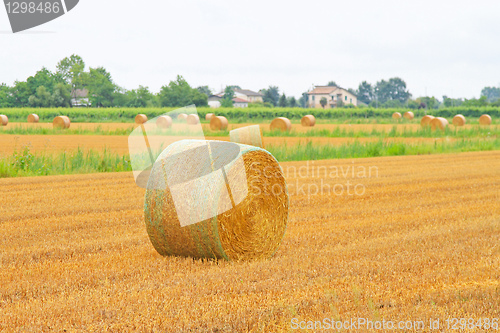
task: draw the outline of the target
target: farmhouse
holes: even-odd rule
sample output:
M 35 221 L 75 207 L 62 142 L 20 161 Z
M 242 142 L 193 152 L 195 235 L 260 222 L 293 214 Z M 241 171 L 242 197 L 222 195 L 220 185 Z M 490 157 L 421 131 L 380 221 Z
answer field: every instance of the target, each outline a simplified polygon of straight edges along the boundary
M 243 108 L 248 107 L 248 103 L 263 102 L 263 94 L 246 89 L 233 89 L 235 98 L 233 98 L 233 103 L 234 107 Z M 224 96 L 224 91 L 214 95 L 209 96 L 208 101 L 208 105 L 213 108 L 217 108 L 221 106 L 221 100 Z
M 310 92 L 308 92 L 308 107 L 313 108 L 320 108 L 324 107 L 319 103 L 324 97 L 327 102 L 324 108 L 334 108 L 338 106 L 350 104 L 357 105 L 357 97 L 345 89 L 340 87 L 334 86 L 317 86 Z
M 76 89 L 71 92 L 71 103 L 72 107 L 86 107 L 90 105 L 90 102 L 88 96 L 89 93 L 87 89 Z

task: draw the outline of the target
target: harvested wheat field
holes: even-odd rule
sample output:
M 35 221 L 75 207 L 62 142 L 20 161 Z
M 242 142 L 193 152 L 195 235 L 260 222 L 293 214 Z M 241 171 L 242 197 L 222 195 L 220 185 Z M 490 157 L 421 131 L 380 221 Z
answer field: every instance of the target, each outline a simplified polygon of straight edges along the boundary
M 16 151 L 22 150 L 24 146 L 29 146 L 32 152 L 39 153 L 49 152 L 48 153 L 67 151 L 74 151 L 80 148 L 85 151 L 90 150 L 101 151 L 105 149 L 118 154 L 128 154 L 128 136 L 96 135 L 82 135 L 78 136 L 68 135 L 0 135 L 0 145 L 2 148 L 0 155 L 9 155 Z M 363 137 L 359 138 L 345 137 L 338 138 L 332 137 L 265 137 L 263 142 L 267 145 L 285 145 L 292 146 L 311 142 L 315 144 L 323 144 L 342 145 L 355 142 L 363 143 L 380 141 L 382 139 L 375 137 Z M 399 138 L 384 138 L 383 142 L 403 142 L 409 144 L 450 142 L 458 140 L 457 138 L 417 138 Z M 229 141 L 229 137 L 207 137 L 208 140 L 214 140 Z M 178 137 L 173 137 L 172 141 L 178 140 Z M 481 138 L 477 138 L 477 140 L 488 140 Z
M 290 216 L 287 231 L 282 245 L 272 259 L 249 262 L 204 261 L 177 257 L 162 257 L 155 252 L 146 233 L 143 215 L 144 190 L 135 186 L 131 174 L 125 173 L 27 178 L 0 179 L 0 266 L 0 331 L 161 332 L 290 332 L 292 318 L 302 321 L 345 320 L 360 318 L 390 321 L 439 319 L 446 332 L 445 320 L 451 318 L 500 318 L 500 151 L 488 152 L 328 161 L 282 163 L 289 186 Z

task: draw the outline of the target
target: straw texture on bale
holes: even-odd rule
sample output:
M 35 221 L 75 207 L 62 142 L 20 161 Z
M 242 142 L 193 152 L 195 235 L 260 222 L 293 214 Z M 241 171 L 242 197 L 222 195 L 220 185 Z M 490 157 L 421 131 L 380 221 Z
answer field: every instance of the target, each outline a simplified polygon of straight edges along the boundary
M 456 126 L 464 126 L 466 123 L 466 119 L 463 115 L 459 114 L 455 116 L 454 116 L 452 120 L 453 125 Z
M 259 125 L 253 125 L 235 129 L 230 131 L 229 136 L 230 134 L 230 141 L 236 143 L 254 146 L 264 148 L 262 132 Z
M 169 116 L 165 115 L 163 116 L 159 116 L 156 121 L 156 123 L 157 127 L 162 128 L 170 128 L 172 125 L 172 118 Z
M 276 130 L 283 131 L 287 132 L 291 130 L 292 126 L 291 122 L 288 118 L 282 117 L 278 117 L 273 120 L 270 125 L 270 129 L 271 131 Z
M 8 117 L 5 115 L 0 115 L 0 126 L 7 126 L 8 122 Z
M 430 126 L 430 122 L 434 119 L 434 117 L 430 115 L 425 115 L 427 116 L 422 117 L 421 121 L 421 125 L 422 127 L 426 127 Z
M 200 122 L 199 116 L 196 114 L 191 114 L 186 117 L 187 124 L 194 125 L 199 124 Z
M 179 120 L 186 120 L 188 116 L 187 114 L 183 113 L 182 113 L 178 115 L 177 118 Z
M 307 115 L 303 117 L 302 117 L 301 121 L 301 125 L 305 127 L 311 127 L 315 126 L 316 120 L 314 116 L 312 115 Z
M 405 112 L 403 116 L 404 118 L 408 120 L 412 120 L 414 119 L 414 115 L 413 112 L 409 111 L 407 112 Z
M 394 112 L 392 116 L 393 119 L 399 119 L 403 116 L 400 115 L 402 114 L 398 112 Z
M 207 115 L 206 113 L 205 120 L 210 120 L 214 115 L 214 113 L 208 113 Z
M 213 116 L 210 120 L 210 128 L 213 132 L 214 131 L 226 130 L 228 126 L 228 119 L 222 116 Z
M 489 115 L 486 114 L 482 115 L 479 119 L 479 124 L 482 125 L 491 125 L 492 121 L 492 119 Z
M 54 118 L 53 123 L 53 127 L 56 128 L 63 129 L 67 129 L 69 128 L 71 123 L 69 117 L 65 116 L 58 116 Z
M 443 130 L 447 127 L 449 123 L 448 123 L 447 119 L 441 117 L 437 117 L 433 119 L 432 119 L 430 123 L 431 128 L 432 130 L 436 130 L 438 129 Z
M 267 151 L 259 148 L 245 145 L 239 145 L 244 167 L 248 190 L 246 197 L 239 204 L 223 213 L 209 219 L 181 227 L 171 188 L 155 189 L 153 185 L 161 181 L 162 174 L 168 174 L 169 170 L 163 171 L 160 162 L 169 156 L 177 156 L 187 150 L 195 140 L 182 140 L 172 144 L 159 156 L 151 172 L 145 196 L 144 213 L 147 231 L 154 248 L 162 255 L 187 256 L 197 258 L 217 258 L 229 260 L 248 260 L 270 258 L 277 250 L 284 236 L 288 219 L 289 199 L 282 170 L 275 158 Z M 213 184 L 210 191 L 217 199 L 207 206 L 202 197 L 196 207 L 209 210 L 221 204 L 217 201 L 226 184 Z M 187 169 L 191 165 L 186 165 L 182 167 Z M 227 177 L 231 178 L 230 171 Z
M 39 121 L 39 116 L 36 114 L 30 114 L 29 116 L 28 114 L 27 122 L 30 123 L 38 123 Z
M 138 124 L 143 124 L 147 122 L 148 121 L 148 117 L 144 114 L 140 114 L 136 115 L 135 119 L 135 123 Z

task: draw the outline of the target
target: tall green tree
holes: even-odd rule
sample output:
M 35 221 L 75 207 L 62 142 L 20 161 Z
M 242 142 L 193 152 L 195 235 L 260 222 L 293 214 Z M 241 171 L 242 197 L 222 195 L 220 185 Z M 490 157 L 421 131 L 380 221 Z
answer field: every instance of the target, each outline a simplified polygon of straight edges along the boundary
M 278 106 L 281 107 L 287 107 L 288 105 L 287 100 L 287 98 L 284 92 L 280 97 L 279 99 Z
M 338 86 L 335 81 L 329 81 L 327 85 L 329 86 L 338 87 Z
M 365 81 L 361 82 L 356 91 L 356 95 L 358 100 L 368 105 L 369 104 L 373 101 L 374 97 L 374 93 L 372 85 Z
M 234 86 L 226 86 L 225 90 L 224 91 L 224 96 L 221 101 L 221 106 L 224 107 L 233 107 L 233 99 L 235 95 L 234 88 Z
M 35 94 L 30 96 L 29 98 L 29 102 L 30 106 L 35 107 L 50 107 L 52 103 L 52 97 L 49 91 L 42 85 L 37 88 Z
M 289 97 L 287 102 L 289 107 L 297 107 L 297 102 L 296 98 L 292 96 L 293 97 Z
M 29 98 L 32 94 L 31 90 L 28 85 L 27 82 L 21 81 L 16 81 L 13 88 L 11 89 L 14 101 L 14 106 L 17 107 L 24 107 L 29 106 Z
M 305 108 L 307 108 L 308 99 L 309 97 L 308 92 L 304 92 L 299 99 L 298 103 L 300 107 Z
M 88 89 L 89 95 L 88 97 L 93 107 L 106 107 L 113 106 L 113 100 L 116 87 L 112 80 L 110 73 L 106 71 L 102 66 L 97 68 L 90 68 L 88 73 L 85 73 L 83 82 L 86 89 Z
M 279 89 L 277 86 L 269 86 L 269 88 L 268 89 L 264 89 L 260 92 L 264 95 L 263 98 L 264 102 L 270 103 L 274 106 L 277 106 L 280 98 Z
M 376 99 L 378 103 L 384 103 L 390 100 L 399 100 L 403 104 L 412 96 L 407 89 L 406 84 L 402 79 L 395 77 L 397 78 L 392 78 L 387 81 L 383 80 L 379 81 L 376 85 L 374 90 L 374 94 Z
M 166 107 L 174 107 L 185 106 L 194 104 L 197 106 L 206 106 L 208 103 L 208 96 L 200 92 L 196 89 L 191 87 L 183 77 L 179 75 L 175 81 L 171 81 L 168 85 L 162 86 L 160 91 L 158 95 L 159 101 L 161 106 Z
M 63 58 L 57 65 L 57 70 L 56 75 L 57 75 L 68 84 L 71 86 L 71 91 L 75 91 L 78 89 L 83 89 L 87 76 L 85 72 L 85 64 L 83 60 L 80 56 L 74 54 L 69 57 Z M 76 94 L 75 99 L 76 101 Z
M 494 87 L 484 87 L 481 92 L 481 96 L 485 96 L 490 103 L 500 100 L 500 88 Z
M 323 108 L 324 109 L 328 102 L 326 98 L 327 97 L 322 97 L 320 100 L 320 104 Z M 337 104 L 338 108 L 339 107 L 341 106 Z M 339 102 L 341 102 L 340 100 Z
M 196 88 L 198 91 L 208 96 L 212 95 L 212 92 L 210 88 L 206 85 L 204 86 L 200 86 Z
M 0 86 L 0 108 L 7 108 L 14 107 L 15 100 L 12 94 L 12 88 L 11 88 L 4 83 L 3 82 Z
M 71 105 L 71 95 L 70 88 L 67 84 L 63 83 L 60 83 L 56 84 L 53 90 L 52 97 L 51 106 L 56 107 L 70 107 Z

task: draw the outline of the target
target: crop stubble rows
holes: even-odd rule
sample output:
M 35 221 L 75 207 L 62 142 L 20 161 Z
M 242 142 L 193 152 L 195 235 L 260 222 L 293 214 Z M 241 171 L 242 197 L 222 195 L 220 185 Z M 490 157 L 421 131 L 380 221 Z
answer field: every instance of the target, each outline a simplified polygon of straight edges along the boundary
M 295 177 L 293 171 L 306 163 L 283 163 L 291 193 L 290 221 L 284 242 L 274 258 L 267 261 L 238 263 L 193 260 L 188 258 L 160 257 L 151 246 L 144 227 L 142 208 L 144 190 L 135 187 L 129 173 L 6 179 L 0 179 L 1 204 L 0 209 L 0 330 L 19 328 L 23 331 L 44 330 L 120 331 L 149 330 L 180 332 L 189 330 L 226 332 L 252 330 L 289 331 L 291 318 L 298 317 L 305 320 L 364 318 L 394 320 L 463 317 L 499 317 L 500 291 L 500 151 L 452 155 L 415 156 L 315 162 L 314 166 L 336 167 L 344 172 L 354 165 L 357 171 L 374 166 L 379 171 L 370 178 L 352 177 L 352 173 L 322 180 L 330 185 L 351 183 L 364 185 L 366 193 L 360 196 L 338 195 L 307 196 L 297 191 L 296 185 L 320 184 L 322 179 L 315 177 Z

